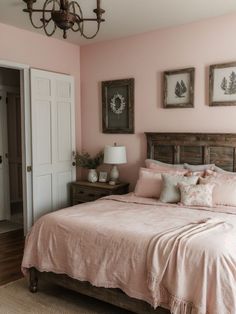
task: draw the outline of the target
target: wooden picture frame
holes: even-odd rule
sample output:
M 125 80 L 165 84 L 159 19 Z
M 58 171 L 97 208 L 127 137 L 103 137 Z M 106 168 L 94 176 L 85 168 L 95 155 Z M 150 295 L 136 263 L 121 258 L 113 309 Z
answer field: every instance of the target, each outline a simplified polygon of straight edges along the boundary
M 186 69 L 173 70 L 164 72 L 163 100 L 163 108 L 194 108 L 194 88 L 195 72 L 195 68 L 184 68 Z
M 134 78 L 129 79 L 115 80 L 102 82 L 102 127 L 103 133 L 109 133 L 130 134 L 134 133 Z
M 211 65 L 209 71 L 209 106 L 236 106 L 236 62 L 232 62 L 228 63 Z

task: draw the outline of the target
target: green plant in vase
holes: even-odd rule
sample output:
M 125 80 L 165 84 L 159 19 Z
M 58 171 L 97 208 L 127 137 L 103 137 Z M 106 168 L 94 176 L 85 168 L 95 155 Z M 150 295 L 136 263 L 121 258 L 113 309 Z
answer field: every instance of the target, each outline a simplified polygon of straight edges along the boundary
M 103 151 L 101 151 L 98 153 L 93 157 L 91 157 L 89 153 L 85 152 L 80 153 L 78 152 L 76 153 L 75 158 L 76 166 L 79 167 L 89 169 L 88 176 L 88 181 L 93 183 L 96 182 L 97 182 L 98 178 L 97 172 L 96 171 L 97 167 L 101 165 L 103 162 L 103 158 L 104 154 Z

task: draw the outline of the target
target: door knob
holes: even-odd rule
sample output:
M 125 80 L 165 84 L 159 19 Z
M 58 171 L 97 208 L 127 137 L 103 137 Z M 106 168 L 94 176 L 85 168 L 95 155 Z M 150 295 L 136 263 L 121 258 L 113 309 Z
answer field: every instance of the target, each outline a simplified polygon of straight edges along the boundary
M 74 162 L 72 162 L 72 166 L 76 166 L 76 163 Z
M 0 156 L 0 164 L 2 164 L 2 156 Z

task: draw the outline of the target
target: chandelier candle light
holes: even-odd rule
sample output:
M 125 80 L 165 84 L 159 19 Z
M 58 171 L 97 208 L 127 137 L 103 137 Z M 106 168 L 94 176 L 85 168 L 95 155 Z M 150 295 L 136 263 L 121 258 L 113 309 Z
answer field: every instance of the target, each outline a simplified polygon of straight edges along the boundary
M 82 10 L 77 0 L 46 0 L 40 9 L 35 9 L 34 4 L 38 0 L 23 0 L 28 7 L 22 11 L 29 13 L 29 17 L 32 24 L 34 28 L 39 29 L 43 29 L 47 36 L 51 36 L 56 32 L 57 27 L 63 30 L 63 37 L 67 39 L 67 31 L 71 30 L 75 32 L 80 32 L 81 36 L 87 39 L 91 39 L 95 37 L 98 33 L 100 28 L 100 24 L 105 21 L 101 16 L 106 12 L 101 8 L 100 1 L 101 0 L 97 0 L 97 8 L 92 11 L 96 14 L 96 18 L 84 18 Z M 94 34 L 90 36 L 84 33 L 84 22 L 88 21 L 97 22 L 97 28 Z M 37 13 L 41 14 L 40 23 L 36 25 L 33 19 L 33 13 Z
M 109 184 L 114 185 L 120 181 L 118 181 L 119 177 L 119 173 L 118 169 L 116 165 L 120 164 L 124 164 L 127 163 L 126 150 L 125 146 L 117 146 L 115 142 L 114 146 L 105 146 L 104 153 L 104 163 L 107 164 L 112 164 L 113 166 L 110 172 L 110 179 Z

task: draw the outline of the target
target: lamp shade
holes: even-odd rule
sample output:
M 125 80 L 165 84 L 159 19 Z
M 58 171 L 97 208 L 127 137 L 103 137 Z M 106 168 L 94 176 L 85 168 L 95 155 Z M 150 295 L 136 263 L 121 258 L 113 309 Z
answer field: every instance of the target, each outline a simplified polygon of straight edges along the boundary
M 107 164 L 123 164 L 127 162 L 126 154 L 126 150 L 125 146 L 110 146 L 106 145 L 104 151 L 104 163 Z

